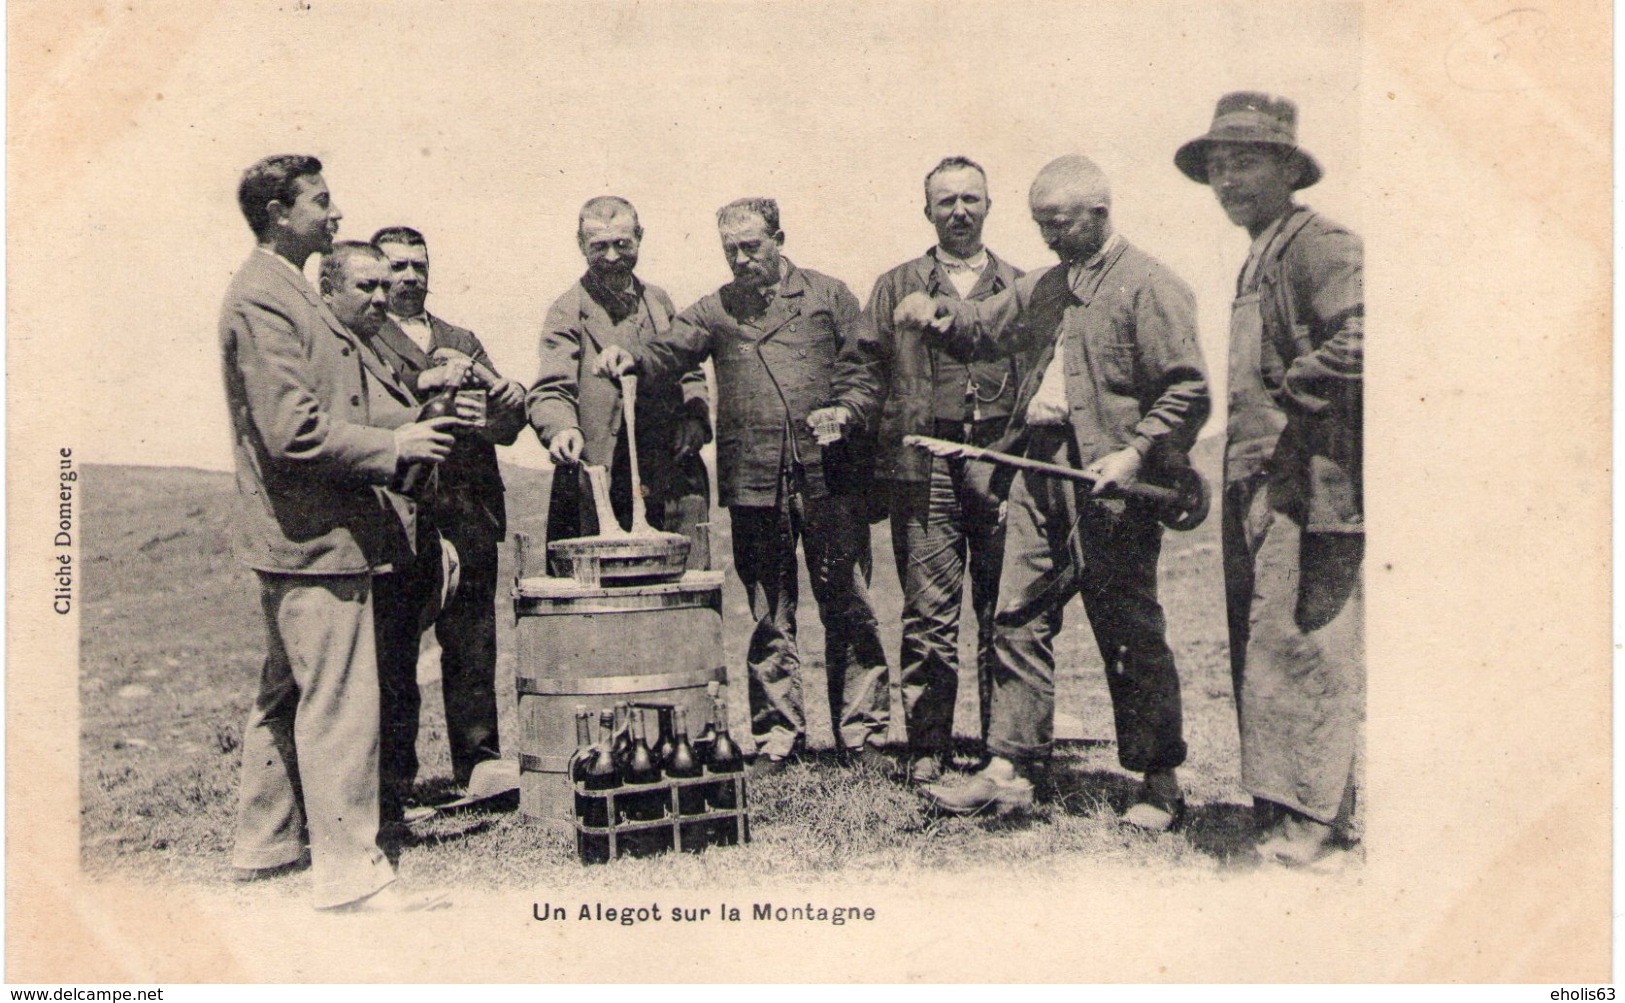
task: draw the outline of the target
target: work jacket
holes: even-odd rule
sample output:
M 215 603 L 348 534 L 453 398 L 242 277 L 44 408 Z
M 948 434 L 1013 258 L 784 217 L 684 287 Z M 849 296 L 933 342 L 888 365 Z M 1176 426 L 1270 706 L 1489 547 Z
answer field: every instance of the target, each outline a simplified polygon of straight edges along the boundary
M 939 298 L 934 302 L 951 313 L 954 323 L 942 341 L 966 357 L 996 357 L 1036 349 L 1039 353 L 1021 387 L 1002 449 L 1018 450 L 1026 429 L 1026 413 L 1058 346 L 1062 345 L 1068 420 L 1083 467 L 1113 451 L 1133 444 L 1153 465 L 1160 460 L 1181 463 L 1211 411 L 1203 358 L 1197 341 L 1194 296 L 1189 287 L 1161 263 L 1120 238 L 1084 267 L 1075 291 L 1064 264 L 1024 275 L 1007 291 L 978 303 Z
M 396 476 L 397 458 L 393 432 L 372 419 L 359 344 L 330 311 L 310 283 L 288 263 L 257 249 L 234 277 L 225 297 L 219 324 L 224 381 L 232 432 L 239 502 L 234 544 L 237 555 L 250 567 L 263 572 L 332 575 L 365 574 L 397 558 L 395 547 L 404 530 L 382 489 Z
M 540 341 L 540 371 L 527 396 L 528 419 L 545 446 L 560 432 L 579 427 L 584 439 L 582 463 L 611 467 L 624 420 L 618 381 L 593 374 L 599 354 L 609 345 L 619 345 L 636 356 L 647 341 L 666 335 L 676 311 L 663 289 L 632 279 L 639 303 L 636 311 L 617 322 L 580 280 L 558 298 L 549 310 Z M 686 491 L 674 445 L 679 419 L 688 414 L 709 422 L 706 376 L 697 363 L 678 373 L 640 376 L 635 407 L 640 479 L 650 500 L 670 500 Z
M 864 443 L 844 440 L 826 448 L 818 446 L 806 418 L 829 400 L 837 354 L 855 335 L 860 309 L 855 297 L 841 281 L 783 260 L 782 278 L 764 310 L 756 311 L 756 295 L 730 283 L 680 313 L 666 333 L 647 342 L 638 358 L 640 370 L 652 376 L 689 369 L 711 358 L 717 379 L 717 441 L 718 489 L 722 505 L 770 506 L 782 503 L 781 482 L 809 497 L 865 491 L 864 479 L 872 476 L 872 456 Z
M 1358 235 L 1308 208 L 1295 207 L 1260 267 L 1260 308 L 1265 340 L 1275 347 L 1285 367 L 1284 377 L 1273 393 L 1287 414 L 1287 422 L 1269 465 L 1271 506 L 1290 515 L 1311 532 L 1363 533 L 1363 245 Z
M 892 316 L 897 303 L 912 291 L 958 299 L 959 293 L 940 265 L 934 250 L 887 272 L 877 280 L 858 327 L 858 335 L 842 355 L 831 402 L 852 410 L 858 428 L 874 429 L 876 438 L 874 474 L 878 479 L 917 482 L 930 478 L 931 456 L 924 451 L 902 445 L 906 434 L 935 435 L 938 419 L 965 422 L 979 415 L 984 420 L 1009 419 L 1019 388 L 1035 357 L 1034 351 L 1019 352 L 998 360 L 965 362 L 935 346 L 916 328 L 895 326 Z M 983 301 L 1011 287 L 1023 273 L 988 250 L 988 262 L 966 299 Z M 942 414 L 944 403 L 957 395 L 959 407 L 953 415 Z M 967 382 L 974 388 L 976 404 L 964 401 Z

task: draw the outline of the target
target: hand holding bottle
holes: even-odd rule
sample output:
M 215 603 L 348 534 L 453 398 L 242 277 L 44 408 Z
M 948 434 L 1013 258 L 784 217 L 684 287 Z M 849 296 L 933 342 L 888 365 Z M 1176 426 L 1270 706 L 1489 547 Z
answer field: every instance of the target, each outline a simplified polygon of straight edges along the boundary
M 399 464 L 406 465 L 421 462 L 435 464 L 442 462 L 448 455 L 455 441 L 451 430 L 462 424 L 461 419 L 451 416 L 441 416 L 400 426 L 394 430 L 395 446 Z

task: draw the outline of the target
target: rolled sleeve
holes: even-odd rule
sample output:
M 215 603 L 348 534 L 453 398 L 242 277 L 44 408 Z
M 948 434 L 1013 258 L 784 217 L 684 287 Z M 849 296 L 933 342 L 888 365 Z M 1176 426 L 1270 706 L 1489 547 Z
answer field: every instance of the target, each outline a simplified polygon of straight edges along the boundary
M 1306 302 L 1298 304 L 1297 314 L 1308 330 L 1293 333 L 1314 347 L 1297 356 L 1286 373 L 1285 390 L 1288 397 L 1304 409 L 1316 412 L 1327 405 L 1329 396 L 1337 392 L 1337 387 L 1361 383 L 1363 376 L 1363 248 L 1357 235 L 1339 229 L 1317 239 L 1307 253 L 1291 261 L 1290 288 L 1307 291 Z
M 1132 431 L 1131 440 L 1142 452 L 1167 439 L 1181 450 L 1189 449 L 1210 413 L 1211 404 L 1205 373 L 1206 369 L 1197 338 L 1195 297 L 1189 287 L 1170 273 L 1157 274 L 1141 288 L 1134 302 L 1136 342 L 1150 388 L 1158 395 Z

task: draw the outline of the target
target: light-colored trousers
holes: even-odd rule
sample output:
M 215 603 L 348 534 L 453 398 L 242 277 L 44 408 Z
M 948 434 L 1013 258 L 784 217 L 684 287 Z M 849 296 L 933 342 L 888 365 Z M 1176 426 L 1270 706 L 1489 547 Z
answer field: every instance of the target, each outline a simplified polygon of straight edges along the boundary
M 267 651 L 258 693 L 244 729 L 241 792 L 233 865 L 245 868 L 275 867 L 299 860 L 308 834 L 316 907 L 325 909 L 361 899 L 393 881 L 395 873 L 379 847 L 379 695 L 370 575 L 301 575 L 258 572 L 261 600 L 266 625 Z
M 1253 797 L 1284 805 L 1329 825 L 1340 821 L 1355 783 L 1354 770 L 1364 717 L 1365 680 L 1362 564 L 1364 539 L 1358 534 L 1305 533 L 1292 519 L 1270 508 L 1267 488 L 1260 477 L 1241 490 L 1227 491 L 1227 562 L 1251 560 L 1251 600 L 1248 612 L 1238 690 L 1243 785 Z

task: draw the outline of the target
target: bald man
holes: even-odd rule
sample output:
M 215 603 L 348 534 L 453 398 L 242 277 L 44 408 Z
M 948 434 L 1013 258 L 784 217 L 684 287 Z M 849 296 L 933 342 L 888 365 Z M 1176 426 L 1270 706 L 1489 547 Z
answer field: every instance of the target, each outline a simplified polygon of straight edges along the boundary
M 1181 463 L 1210 411 L 1205 369 L 1196 336 L 1194 296 L 1183 280 L 1112 232 L 1110 186 L 1102 170 L 1084 156 L 1065 156 L 1044 167 L 1030 189 L 1030 214 L 1062 264 L 1024 276 L 1005 292 L 980 302 L 912 293 L 899 303 L 894 316 L 963 358 L 994 358 L 1037 348 L 1041 354 L 1019 391 L 1003 448 L 1033 459 L 1085 469 L 1094 479 L 1094 487 L 1019 471 L 1010 488 L 994 643 L 996 657 L 987 767 L 961 784 L 927 786 L 925 796 L 943 810 L 958 814 L 1029 807 L 1052 752 L 1054 708 L 1054 642 L 1067 600 L 1080 593 L 1107 671 L 1122 767 L 1145 776 L 1138 798 L 1121 820 L 1144 831 L 1167 831 L 1180 821 L 1185 806 L 1175 770 L 1185 759 L 1178 675 L 1156 589 L 1161 527 L 1150 504 L 1114 496 L 1113 490 L 1163 466 Z

